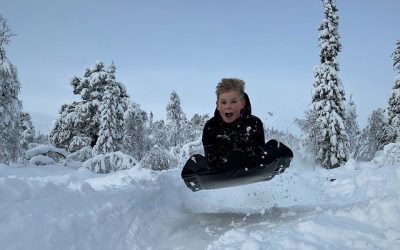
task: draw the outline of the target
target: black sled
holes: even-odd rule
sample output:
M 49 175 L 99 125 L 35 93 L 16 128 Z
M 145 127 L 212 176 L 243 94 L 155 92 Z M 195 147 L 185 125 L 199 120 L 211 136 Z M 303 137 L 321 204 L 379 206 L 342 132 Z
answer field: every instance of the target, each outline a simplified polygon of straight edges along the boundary
M 287 167 L 288 168 L 293 157 L 293 153 L 292 150 L 282 143 L 275 140 L 269 140 L 265 146 L 265 161 L 254 166 L 248 167 L 243 167 L 232 162 L 223 167 L 214 169 L 208 167 L 207 162 L 205 157 L 199 154 L 194 155 L 188 159 L 181 173 L 181 176 L 187 187 L 193 191 L 193 192 L 205 189 L 214 189 L 245 185 L 258 182 L 271 180 L 274 176 L 283 173 Z

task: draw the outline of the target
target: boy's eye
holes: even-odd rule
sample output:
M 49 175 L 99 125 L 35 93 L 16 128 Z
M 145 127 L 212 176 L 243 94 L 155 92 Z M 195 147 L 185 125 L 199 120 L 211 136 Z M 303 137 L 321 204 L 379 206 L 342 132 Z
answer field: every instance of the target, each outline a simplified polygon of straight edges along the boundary
M 230 102 L 234 104 L 237 103 L 237 100 L 233 100 L 233 101 Z

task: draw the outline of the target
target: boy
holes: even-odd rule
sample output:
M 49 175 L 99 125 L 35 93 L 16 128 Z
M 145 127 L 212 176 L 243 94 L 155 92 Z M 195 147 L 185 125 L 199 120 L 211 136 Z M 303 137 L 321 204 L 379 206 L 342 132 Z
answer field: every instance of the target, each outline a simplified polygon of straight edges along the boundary
M 270 140 L 265 145 L 264 131 L 263 124 L 259 118 L 251 114 L 251 106 L 249 98 L 244 91 L 244 81 L 233 78 L 227 78 L 218 83 L 216 90 L 217 97 L 215 115 L 204 125 L 202 141 L 204 149 L 205 157 L 198 154 L 192 156 L 186 163 L 182 170 L 181 176 L 188 188 L 193 191 L 197 191 L 203 189 L 210 189 L 227 187 L 248 184 L 260 181 L 266 181 L 272 179 L 275 175 L 283 172 L 285 168 L 289 167 L 293 154 L 289 148 L 275 140 Z

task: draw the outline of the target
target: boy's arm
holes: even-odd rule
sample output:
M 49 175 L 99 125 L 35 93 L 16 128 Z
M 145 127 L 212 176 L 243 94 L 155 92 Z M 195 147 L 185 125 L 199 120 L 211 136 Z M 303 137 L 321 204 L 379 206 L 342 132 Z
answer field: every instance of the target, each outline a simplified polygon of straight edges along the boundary
M 219 165 L 220 165 L 220 156 L 218 155 L 219 149 L 218 144 L 216 140 L 216 135 L 212 133 L 212 129 L 211 129 L 209 124 L 207 123 L 204 128 L 203 133 L 202 140 L 204 151 L 205 157 L 210 168 L 211 167 L 215 167 Z
M 265 143 L 265 136 L 264 131 L 263 124 L 260 119 L 257 118 L 256 123 L 257 131 L 256 129 L 255 140 L 257 145 L 261 147 L 264 147 Z

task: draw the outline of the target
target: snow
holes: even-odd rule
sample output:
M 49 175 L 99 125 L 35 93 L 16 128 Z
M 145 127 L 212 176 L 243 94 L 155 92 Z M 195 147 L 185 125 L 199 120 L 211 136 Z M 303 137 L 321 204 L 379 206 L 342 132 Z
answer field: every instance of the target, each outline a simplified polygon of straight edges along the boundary
M 25 152 L 25 157 L 26 159 L 30 159 L 36 156 L 37 156 L 51 152 L 57 153 L 61 155 L 65 158 L 67 157 L 68 153 L 67 151 L 63 149 L 57 148 L 51 145 L 40 145 L 36 147 Z
M 131 156 L 125 154 L 119 151 L 116 152 L 97 155 L 89 159 L 83 163 L 83 167 L 91 170 L 97 173 L 108 173 L 113 171 L 117 171 L 123 169 L 128 169 L 138 164 L 137 160 Z
M 244 249 L 248 250 L 259 249 L 400 249 L 400 163 L 386 164 L 384 152 L 379 159 L 369 162 L 349 161 L 342 167 L 330 170 L 316 168 L 296 157 L 291 167 L 270 181 L 239 187 L 191 192 L 181 180 L 179 168 L 162 171 L 155 171 L 143 168 L 139 164 L 129 169 L 103 175 L 94 173 L 82 167 L 78 169 L 57 164 L 33 167 L 15 167 L 0 164 L 0 245 L 2 249 Z
M 37 165 L 50 165 L 55 163 L 55 161 L 50 157 L 43 155 L 36 155 L 38 156 L 33 156 L 29 161 L 30 164 Z

